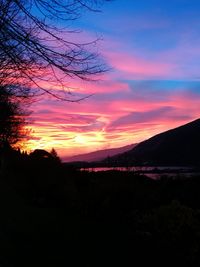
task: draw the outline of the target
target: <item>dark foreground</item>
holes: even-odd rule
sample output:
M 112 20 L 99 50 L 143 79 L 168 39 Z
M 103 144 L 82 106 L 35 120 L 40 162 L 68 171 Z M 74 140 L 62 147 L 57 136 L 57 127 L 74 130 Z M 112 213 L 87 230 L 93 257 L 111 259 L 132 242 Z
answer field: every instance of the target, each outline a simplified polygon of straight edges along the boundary
M 120 172 L 114 171 L 93 173 L 79 172 L 65 167 L 59 164 L 34 164 L 18 165 L 4 172 L 0 179 L 0 266 L 85 266 L 89 267 L 116 266 L 140 266 L 144 264 L 152 264 L 156 266 L 168 266 L 174 264 L 178 266 L 200 266 L 200 177 L 191 178 L 169 179 L 165 178 L 155 181 L 131 172 Z

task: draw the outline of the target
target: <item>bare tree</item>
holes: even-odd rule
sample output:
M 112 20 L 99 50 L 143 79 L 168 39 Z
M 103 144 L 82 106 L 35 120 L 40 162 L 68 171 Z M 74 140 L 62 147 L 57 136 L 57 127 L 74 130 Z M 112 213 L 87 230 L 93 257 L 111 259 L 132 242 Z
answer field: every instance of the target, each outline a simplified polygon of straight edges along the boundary
M 91 46 L 97 42 L 84 43 L 73 41 L 72 36 L 75 32 L 66 27 L 62 28 L 61 24 L 69 26 L 71 22 L 80 17 L 83 10 L 98 12 L 98 8 L 103 2 L 108 0 L 0 0 L 0 84 L 10 84 L 15 85 L 15 90 L 16 96 L 25 97 L 37 93 L 47 93 L 57 98 L 69 101 L 74 101 L 69 97 L 67 88 L 65 83 L 67 78 L 76 78 L 89 80 L 94 76 L 103 72 L 107 69 L 105 65 L 100 59 L 99 55 L 91 50 Z M 58 84 L 63 89 L 56 93 L 50 87 Z M 47 88 L 41 85 L 44 81 L 51 85 Z

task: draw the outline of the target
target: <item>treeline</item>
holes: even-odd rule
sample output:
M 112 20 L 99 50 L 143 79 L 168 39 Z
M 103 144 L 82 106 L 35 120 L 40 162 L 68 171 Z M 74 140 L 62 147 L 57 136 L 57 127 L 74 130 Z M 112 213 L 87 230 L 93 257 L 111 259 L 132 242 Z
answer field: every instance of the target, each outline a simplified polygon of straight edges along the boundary
M 100 172 L 81 172 L 45 157 L 43 163 L 32 157 L 28 164 L 22 163 L 20 168 L 9 168 L 1 175 L 0 184 L 0 211 L 1 215 L 0 228 L 0 265 L 5 266 L 110 266 L 136 266 L 144 264 L 150 264 L 166 266 L 170 264 L 177 264 L 181 266 L 199 266 L 200 260 L 200 182 L 199 177 L 187 178 L 180 177 L 175 179 L 164 177 L 156 181 L 143 176 L 134 174 L 134 172 L 120 172 L 116 171 Z

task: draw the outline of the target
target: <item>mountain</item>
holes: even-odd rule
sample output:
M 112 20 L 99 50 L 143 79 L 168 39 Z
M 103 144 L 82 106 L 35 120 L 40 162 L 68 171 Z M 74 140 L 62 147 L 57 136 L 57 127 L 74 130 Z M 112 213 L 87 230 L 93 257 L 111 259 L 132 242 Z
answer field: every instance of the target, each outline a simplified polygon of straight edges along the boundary
M 123 153 L 130 150 L 138 144 L 132 144 L 130 145 L 124 146 L 122 147 L 109 149 L 101 150 L 96 151 L 85 154 L 82 154 L 70 157 L 67 157 L 62 160 L 65 162 L 71 162 L 84 161 L 89 162 L 96 161 L 100 161 L 104 159 L 104 158 L 111 157 L 118 154 Z
M 168 131 L 159 134 L 147 140 L 140 143 L 135 147 L 129 151 L 113 157 L 109 159 L 109 163 L 106 159 L 103 162 L 108 165 L 128 166 L 133 165 L 156 165 L 181 166 L 196 165 L 200 166 L 200 119 L 191 122 L 184 125 Z

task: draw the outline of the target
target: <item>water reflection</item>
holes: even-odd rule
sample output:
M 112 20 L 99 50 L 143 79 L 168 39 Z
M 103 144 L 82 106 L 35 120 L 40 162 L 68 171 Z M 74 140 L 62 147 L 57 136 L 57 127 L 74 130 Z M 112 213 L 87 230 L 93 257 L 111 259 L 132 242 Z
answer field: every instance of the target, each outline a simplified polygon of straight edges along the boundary
M 192 167 L 168 166 L 133 166 L 131 167 L 101 167 L 85 168 L 81 168 L 81 171 L 98 172 L 109 171 L 113 170 L 114 171 L 128 171 L 133 172 L 137 174 L 143 174 L 147 176 L 152 179 L 158 179 L 162 176 L 171 177 L 176 177 L 180 176 L 189 177 L 200 175 L 200 172 L 196 170 L 196 169 Z

